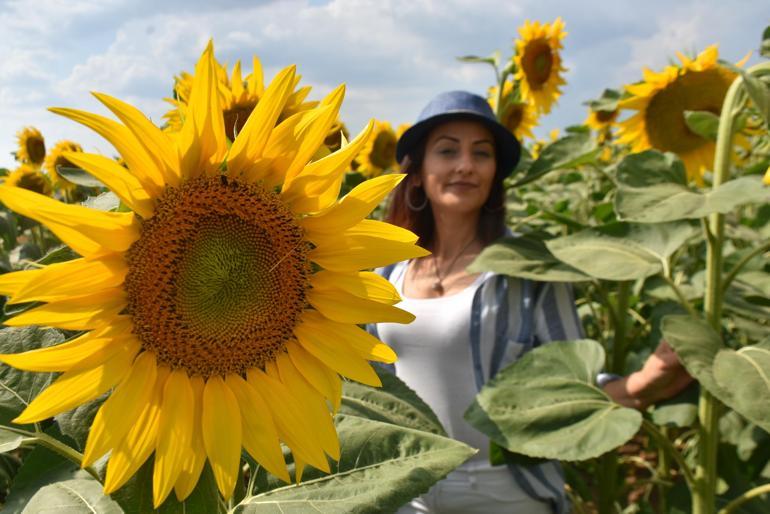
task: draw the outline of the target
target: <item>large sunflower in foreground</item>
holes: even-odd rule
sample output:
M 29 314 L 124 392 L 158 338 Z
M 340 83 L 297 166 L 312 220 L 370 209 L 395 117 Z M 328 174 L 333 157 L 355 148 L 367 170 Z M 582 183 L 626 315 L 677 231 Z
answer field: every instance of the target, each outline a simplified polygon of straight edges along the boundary
M 111 392 L 92 422 L 84 453 L 84 467 L 111 451 L 104 486 L 106 494 L 117 490 L 154 453 L 153 495 L 156 507 L 174 489 L 179 500 L 191 494 L 207 459 L 223 497 L 230 498 L 238 475 L 242 447 L 272 473 L 288 483 L 289 479 L 279 440 L 293 450 L 299 478 L 305 464 L 329 471 L 327 456 L 337 460 L 340 449 L 328 405 L 340 406 L 341 375 L 375 386 L 380 381 L 367 361 L 394 362 L 394 352 L 356 325 L 371 322 L 410 322 L 414 316 L 393 306 L 400 299 L 395 289 L 379 275 L 362 270 L 426 254 L 410 231 L 364 218 L 403 177 L 394 174 L 362 183 L 341 200 L 337 199 L 346 167 L 371 134 L 371 124 L 348 145 L 322 159 L 309 162 L 337 118 L 344 91 L 340 85 L 315 108 L 295 114 L 276 126 L 296 82 L 293 66 L 277 74 L 231 146 L 226 138 L 211 44 L 196 66 L 187 116 L 178 137 L 163 132 L 135 108 L 105 94 L 94 95 L 123 123 L 83 111 L 58 108 L 51 110 L 90 127 L 111 142 L 127 164 L 128 170 L 109 157 L 73 152 L 65 156 L 98 178 L 120 198 L 131 212 L 102 212 L 62 203 L 22 189 L 0 186 L 0 200 L 8 207 L 47 226 L 82 257 L 75 260 L 0 276 L 0 293 L 10 296 L 9 303 L 45 302 L 4 322 L 9 326 L 40 325 L 86 333 L 57 346 L 0 357 L 3 362 L 24 370 L 62 372 L 61 376 L 34 400 L 14 422 L 24 424 L 40 421 Z
M 562 75 L 566 70 L 562 65 L 561 53 L 562 47 L 562 40 L 567 34 L 564 30 L 564 23 L 561 18 L 557 18 L 553 23 L 540 24 L 537 20 L 533 23 L 526 19 L 524 26 L 519 29 L 520 38 L 515 41 L 515 54 L 514 59 L 516 70 L 514 77 L 520 84 L 522 100 L 531 102 L 539 113 L 549 113 L 553 105 L 561 94 L 560 86 L 566 83 Z
M 375 177 L 380 175 L 387 170 L 394 170 L 397 164 L 396 159 L 396 152 L 397 136 L 390 123 L 385 121 L 376 121 L 374 127 L 373 134 L 369 141 L 363 146 L 359 155 L 356 159 L 359 165 L 357 171 L 368 177 Z
M 620 122 L 620 133 L 619 142 L 630 144 L 633 151 L 637 152 L 652 148 L 675 153 L 683 160 L 689 179 L 701 183 L 704 170 L 713 168 L 715 143 L 691 131 L 685 121 L 685 111 L 707 111 L 719 116 L 725 95 L 736 74 L 718 63 L 718 50 L 716 44 L 707 48 L 693 60 L 679 53 L 681 65 L 669 65 L 658 73 L 648 69 L 644 69 L 644 82 L 626 86 L 626 91 L 632 96 L 620 102 L 620 108 L 638 111 L 629 118 Z
M 227 67 L 215 61 L 215 72 L 225 126 L 225 134 L 232 141 L 245 124 L 250 114 L 263 96 L 265 91 L 263 70 L 260 60 L 254 55 L 252 65 L 252 72 L 243 79 L 241 65 L 238 60 L 233 67 L 232 74 L 228 75 Z M 181 129 L 183 121 L 187 114 L 194 76 L 183 71 L 175 80 L 174 93 L 175 99 L 167 99 L 175 108 L 169 111 L 163 116 L 166 120 L 166 129 L 171 132 L 177 132 Z M 295 76 L 292 91 L 282 108 L 282 111 L 276 121 L 280 122 L 297 112 L 314 108 L 319 104 L 315 101 L 305 102 L 311 88 L 307 86 L 295 90 L 300 80 L 300 76 Z
M 502 100 L 502 108 L 498 115 L 499 121 L 521 141 L 526 137 L 531 139 L 535 139 L 532 129 L 538 125 L 537 113 L 533 105 L 528 102 L 519 101 L 519 95 L 514 92 L 513 82 L 506 81 L 503 89 Z M 496 107 L 498 94 L 498 86 L 491 86 L 488 91 L 488 101 L 493 110 L 497 111 Z
M 44 161 L 46 154 L 45 142 L 44 138 L 39 130 L 33 127 L 26 127 L 17 133 L 17 145 L 16 158 L 19 162 L 34 164 L 40 166 Z

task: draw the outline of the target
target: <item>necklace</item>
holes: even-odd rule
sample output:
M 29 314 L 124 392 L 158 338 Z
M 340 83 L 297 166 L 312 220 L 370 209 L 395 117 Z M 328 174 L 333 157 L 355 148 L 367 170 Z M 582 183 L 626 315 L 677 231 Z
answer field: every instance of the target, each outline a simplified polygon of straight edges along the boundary
M 432 286 L 432 288 L 438 295 L 443 296 L 444 292 L 443 281 L 449 273 L 450 273 L 459 257 L 464 254 L 467 249 L 476 241 L 475 235 L 458 253 L 451 261 L 443 276 L 441 275 L 435 253 L 433 256 L 434 272 L 436 279 Z

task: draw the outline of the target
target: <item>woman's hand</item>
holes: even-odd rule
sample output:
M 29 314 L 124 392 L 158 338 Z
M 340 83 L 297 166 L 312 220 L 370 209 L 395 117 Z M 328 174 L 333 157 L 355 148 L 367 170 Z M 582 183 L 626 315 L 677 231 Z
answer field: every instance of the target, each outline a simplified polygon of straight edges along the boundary
M 675 352 L 667 342 L 661 341 L 657 348 L 649 357 L 640 371 L 635 372 L 624 378 L 608 383 L 604 389 L 615 401 L 625 406 L 643 410 L 650 405 L 673 396 L 685 388 L 693 379 L 684 368 Z

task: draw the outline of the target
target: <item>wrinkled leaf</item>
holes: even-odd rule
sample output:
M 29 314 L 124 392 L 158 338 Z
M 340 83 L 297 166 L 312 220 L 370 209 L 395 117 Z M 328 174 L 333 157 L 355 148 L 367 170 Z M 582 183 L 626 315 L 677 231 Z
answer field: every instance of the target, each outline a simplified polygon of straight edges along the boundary
M 573 133 L 543 148 L 539 156 L 525 172 L 523 177 L 519 178 L 511 187 L 516 187 L 533 181 L 553 170 L 573 168 L 593 161 L 602 149 L 596 147 L 595 141 L 591 138 L 590 133 Z
M 101 211 L 115 211 L 119 209 L 120 205 L 120 200 L 113 192 L 109 191 L 100 194 L 96 196 L 92 196 L 86 199 L 83 203 L 84 206 Z
M 382 382 L 382 387 L 378 388 L 368 386 L 352 381 L 344 382 L 340 413 L 342 414 L 361 417 L 445 436 L 446 433 L 435 414 L 412 389 L 392 373 L 375 367 Z
M 535 349 L 496 375 L 477 396 L 475 403 L 464 413 L 467 421 L 498 444 L 513 452 L 535 457 L 569 460 L 583 460 L 596 457 L 625 443 L 638 431 L 643 417 L 639 412 L 614 403 L 604 391 L 594 385 L 595 378 L 605 365 L 605 353 L 600 344 L 591 340 L 552 342 Z
M 652 419 L 655 424 L 660 426 L 691 427 L 697 418 L 699 395 L 699 388 L 697 382 L 693 382 L 683 391 L 673 397 L 662 401 L 655 404 L 652 414 Z
M 716 141 L 719 124 L 719 116 L 709 111 L 692 111 L 684 110 L 685 122 L 690 131 L 708 140 Z
M 21 371 L 0 363 L 0 424 L 10 425 L 10 420 L 18 416 L 37 394 L 50 384 L 54 375 L 50 373 L 37 373 Z M 63 341 L 65 337 L 56 329 L 42 329 L 35 327 L 24 327 L 22 328 L 5 328 L 0 331 L 0 353 L 18 353 L 36 348 L 54 345 Z
M 105 185 L 85 170 L 77 167 L 71 167 L 57 166 L 57 173 L 69 181 L 80 186 L 95 188 L 105 188 Z
M 24 437 L 16 433 L 6 429 L 0 425 L 0 453 L 5 453 L 17 449 L 22 443 Z
M 352 416 L 340 416 L 337 424 L 341 445 L 341 457 L 339 463 L 333 465 L 333 474 L 305 481 L 297 485 L 282 487 L 245 499 L 230 512 L 239 514 L 268 513 L 284 514 L 314 512 L 327 513 L 371 513 L 394 512 L 403 504 L 427 490 L 472 455 L 474 450 L 460 442 L 437 435 Z
M 719 386 L 728 392 L 732 401 L 728 404 L 736 411 L 765 430 L 770 432 L 770 339 L 754 345 L 747 346 L 736 351 L 729 349 L 723 349 L 718 352 L 714 361 L 713 374 Z
M 590 277 L 555 258 L 548 249 L 543 241 L 535 236 L 525 235 L 501 239 L 485 248 L 468 268 L 469 273 L 476 273 L 488 271 L 506 275 L 528 279 L 544 281 L 572 282 L 590 280 Z
M 590 276 L 607 280 L 634 280 L 656 274 L 662 271 L 664 261 L 691 237 L 698 232 L 696 227 L 687 222 L 678 222 L 655 224 L 633 224 L 616 222 L 547 241 L 546 246 L 556 258 Z
M 84 451 L 87 438 L 91 425 L 97 411 L 107 397 L 107 393 L 98 399 L 78 406 L 70 410 L 57 415 L 54 418 L 58 424 L 63 434 L 73 439 L 75 443 L 75 448 L 79 451 Z
M 766 82 L 762 80 L 757 76 L 749 73 L 745 70 L 739 68 L 743 81 L 743 86 L 762 117 L 769 126 L 770 124 L 770 85 Z
M 123 512 L 118 505 L 110 497 L 103 494 L 101 484 L 93 479 L 80 478 L 52 483 L 43 487 L 35 494 L 22 512 L 26 514 L 35 514 L 43 512 L 56 512 L 60 514 L 122 514 Z

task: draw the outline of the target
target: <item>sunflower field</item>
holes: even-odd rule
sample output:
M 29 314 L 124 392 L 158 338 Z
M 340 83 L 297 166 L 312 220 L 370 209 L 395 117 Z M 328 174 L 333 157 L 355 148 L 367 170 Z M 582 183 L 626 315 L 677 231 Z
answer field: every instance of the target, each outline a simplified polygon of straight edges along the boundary
M 372 269 L 427 254 L 413 233 L 381 221 L 389 192 L 401 181 L 394 146 L 406 127 L 374 119 L 358 135 L 350 134 L 340 115 L 344 85 L 317 100 L 291 65 L 267 80 L 256 56 L 248 69 L 220 64 L 210 41 L 193 70 L 175 76 L 168 110 L 160 127 L 132 105 L 103 93 L 93 93 L 114 119 L 67 106 L 49 110 L 95 131 L 115 148 L 115 155 L 88 154 L 77 142 L 62 139 L 49 149 L 40 129 L 24 126 L 18 131 L 17 169 L 0 171 L 0 501 L 5 512 L 185 513 L 392 512 L 424 492 L 475 453 L 474 449 L 448 437 L 434 413 L 411 389 L 380 365 L 397 361 L 394 351 L 361 328 L 371 322 L 411 323 L 395 288 Z M 761 513 L 770 512 L 770 27 L 759 37 L 761 64 L 721 61 L 716 44 L 695 55 L 678 54 L 664 70 L 640 70 L 641 80 L 586 101 L 586 121 L 537 140 L 532 129 L 555 108 L 566 85 L 562 56 L 566 24 L 559 18 L 547 23 L 526 21 L 515 37 L 510 56 L 460 56 L 461 65 L 490 66 L 494 78 L 486 94 L 499 120 L 523 142 L 523 157 L 506 184 L 508 224 L 514 234 L 487 247 L 468 270 L 572 284 L 586 339 L 548 343 L 503 370 L 483 388 L 464 417 L 491 440 L 493 460 L 505 451 L 524 466 L 545 458 L 562 461 L 573 513 Z M 594 381 L 599 372 L 633 374 L 663 339 L 672 346 L 695 381 L 680 395 L 640 411 L 615 403 Z

